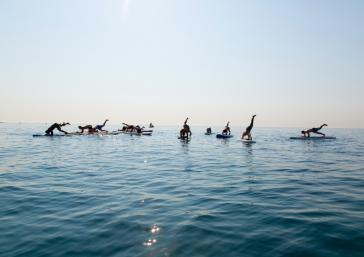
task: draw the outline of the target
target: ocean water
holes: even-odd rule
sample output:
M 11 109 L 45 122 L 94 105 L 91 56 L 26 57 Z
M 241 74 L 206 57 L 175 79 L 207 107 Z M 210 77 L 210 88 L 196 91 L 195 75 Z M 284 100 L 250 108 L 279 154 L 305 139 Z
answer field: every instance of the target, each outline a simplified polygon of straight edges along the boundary
M 82 136 L 50 138 L 33 138 L 31 134 L 42 132 L 48 127 L 44 124 L 4 124 L 0 125 L 0 256 L 159 256 L 163 257 L 236 256 L 364 256 L 364 130 L 336 129 L 325 129 L 328 135 L 335 135 L 338 139 L 330 141 L 291 141 L 288 137 L 298 135 L 299 129 L 275 128 L 254 128 L 253 135 L 257 143 L 248 145 L 237 140 L 242 128 L 232 128 L 235 138 L 224 140 L 204 135 L 204 128 L 191 126 L 193 134 L 190 141 L 184 142 L 177 139 L 179 127 L 156 127 L 153 136 Z

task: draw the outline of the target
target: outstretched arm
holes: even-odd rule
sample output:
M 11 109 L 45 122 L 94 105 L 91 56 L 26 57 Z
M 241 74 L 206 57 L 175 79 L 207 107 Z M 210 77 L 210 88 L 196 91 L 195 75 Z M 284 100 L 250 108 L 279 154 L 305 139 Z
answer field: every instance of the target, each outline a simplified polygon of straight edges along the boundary
M 59 127 L 57 127 L 57 130 L 66 134 L 69 133 L 63 130 Z

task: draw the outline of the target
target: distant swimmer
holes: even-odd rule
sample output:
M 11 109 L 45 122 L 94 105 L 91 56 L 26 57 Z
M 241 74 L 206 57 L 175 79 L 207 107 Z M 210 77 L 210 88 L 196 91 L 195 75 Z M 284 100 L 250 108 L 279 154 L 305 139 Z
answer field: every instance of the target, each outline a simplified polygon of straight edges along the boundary
M 325 134 L 318 131 L 320 130 L 325 126 L 327 126 L 327 124 L 325 124 L 321 125 L 321 126 L 317 128 L 313 128 L 303 131 L 300 132 L 302 133 L 304 137 L 310 137 L 310 133 L 313 133 L 323 135 L 321 136 L 325 137 Z
M 102 125 L 96 125 L 94 128 L 95 130 L 107 132 L 106 130 L 103 130 L 103 128 L 106 124 L 108 121 L 108 119 L 106 119 Z
M 96 131 L 96 129 L 91 126 L 93 125 L 87 125 L 85 126 L 78 126 L 78 128 L 82 131 L 79 133 L 84 133 L 84 129 L 85 131 L 86 129 L 89 134 L 97 132 Z
M 149 125 L 149 128 L 154 128 L 154 126 L 151 122 Z
M 242 135 L 241 139 L 244 139 L 244 137 L 247 137 L 248 140 L 252 140 L 251 131 L 253 127 L 254 123 L 254 118 L 255 120 L 256 115 L 253 115 L 251 121 L 250 125 L 246 128 L 246 130 Z
M 186 118 L 186 119 L 183 125 L 183 129 L 180 130 L 180 137 L 183 138 L 188 138 L 189 135 L 191 138 L 192 134 L 192 133 L 189 126 L 188 124 L 187 126 L 187 122 L 189 118 Z
M 46 130 L 45 133 L 48 135 L 53 136 L 53 132 L 56 128 L 59 131 L 65 133 L 63 134 L 67 134 L 69 133 L 65 131 L 60 128 L 67 125 L 70 125 L 70 123 L 62 122 L 64 123 L 55 123 Z
M 230 122 L 229 121 L 223 130 L 222 133 L 224 135 L 230 135 L 231 133 L 229 125 Z

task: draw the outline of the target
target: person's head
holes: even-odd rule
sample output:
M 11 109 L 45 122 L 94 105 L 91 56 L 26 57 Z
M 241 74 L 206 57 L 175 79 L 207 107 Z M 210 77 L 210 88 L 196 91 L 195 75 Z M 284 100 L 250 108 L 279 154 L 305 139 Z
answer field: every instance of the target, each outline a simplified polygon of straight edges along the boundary
M 302 135 L 303 134 L 307 133 L 305 131 L 301 131 Z
M 82 130 L 82 126 L 78 126 L 79 129 Z

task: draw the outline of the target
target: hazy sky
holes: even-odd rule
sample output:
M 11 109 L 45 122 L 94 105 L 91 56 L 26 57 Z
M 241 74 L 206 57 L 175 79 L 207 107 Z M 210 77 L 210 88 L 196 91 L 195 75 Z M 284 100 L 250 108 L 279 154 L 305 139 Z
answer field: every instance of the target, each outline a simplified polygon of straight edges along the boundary
M 63 121 L 93 123 L 109 118 L 113 123 L 123 122 L 136 123 L 181 124 L 188 115 L 191 126 L 200 124 L 223 125 L 230 119 L 232 126 L 247 126 L 252 114 L 257 113 L 257 126 L 296 126 L 309 127 L 326 122 L 332 127 L 364 127 L 364 1 L 307 0 L 297 1 L 281 0 L 251 1 L 235 0 L 22 0 L 0 0 L 0 121 L 25 121 L 46 122 Z

